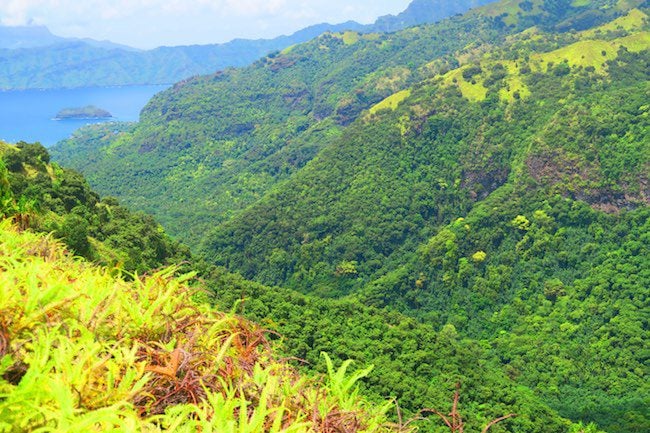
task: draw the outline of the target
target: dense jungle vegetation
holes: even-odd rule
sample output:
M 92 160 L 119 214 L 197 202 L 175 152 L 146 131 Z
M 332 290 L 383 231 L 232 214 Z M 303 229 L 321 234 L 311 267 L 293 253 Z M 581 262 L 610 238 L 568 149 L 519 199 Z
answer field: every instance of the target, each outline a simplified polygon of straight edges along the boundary
M 100 193 L 117 196 L 127 204 L 155 216 L 173 235 L 196 247 L 207 229 L 226 220 L 263 196 L 275 185 L 296 173 L 320 151 L 337 139 L 362 112 L 397 92 L 462 65 L 470 65 L 479 61 L 483 53 L 498 49 L 506 36 L 518 34 L 534 22 L 551 33 L 532 36 L 525 32 L 533 40 L 509 55 L 514 58 L 553 50 L 578 39 L 569 32 L 558 33 L 551 25 L 560 21 L 566 26 L 594 25 L 625 13 L 622 6 L 602 10 L 597 7 L 608 2 L 603 0 L 580 8 L 553 6 L 570 2 L 549 2 L 548 6 L 509 14 L 510 3 L 487 5 L 484 12 L 458 16 L 434 25 L 417 27 L 390 34 L 331 33 L 266 57 L 247 68 L 231 69 L 184 81 L 153 98 L 143 111 L 140 123 L 116 129 L 112 126 L 92 128 L 52 150 L 55 159 L 68 166 L 82 170 Z M 609 57 L 616 53 L 616 47 L 611 47 Z M 520 18 L 514 24 L 511 15 Z
M 330 33 L 265 57 L 251 66 L 187 80 L 156 96 L 143 111 L 139 124 L 88 127 L 51 151 L 58 163 L 82 170 L 99 193 L 115 195 L 130 207 L 153 214 L 164 228 L 193 251 L 170 239 L 151 217 L 127 211 L 114 199 L 99 199 L 80 175 L 53 165 L 40 145 L 2 146 L 0 173 L 4 214 L 20 227 L 53 233 L 77 254 L 100 263 L 140 273 L 173 262 L 198 275 L 194 284 L 209 288 L 209 301 L 220 310 L 231 310 L 269 329 L 268 342 L 306 374 L 329 371 L 324 351 L 338 364 L 350 359 L 375 369 L 360 381 L 360 392 L 376 404 L 395 397 L 402 416 L 391 414 L 398 427 L 408 418 L 423 432 L 449 432 L 435 411 L 447 414 L 457 382 L 461 384 L 460 407 L 469 431 L 478 431 L 502 415 L 517 414 L 491 427 L 490 432 L 590 432 L 630 433 L 650 430 L 650 401 L 648 327 L 650 272 L 650 56 L 650 3 L 642 0 L 503 0 L 441 22 L 388 34 Z
M 170 239 L 157 227 L 158 237 L 130 235 L 129 212 L 110 199 L 100 200 L 80 175 L 51 164 L 46 150 L 38 144 L 20 143 L 16 146 L 4 144 L 0 160 L 3 165 L 0 249 L 3 263 L 0 274 L 4 287 L 10 288 L 1 306 L 0 411 L 3 431 L 33 430 L 38 428 L 105 429 L 211 429 L 236 428 L 240 431 L 300 431 L 311 428 L 321 432 L 344 427 L 351 431 L 408 431 L 411 426 L 430 432 L 445 431 L 445 425 L 428 409 L 446 411 L 457 383 L 461 385 L 460 409 L 468 428 L 478 430 L 504 415 L 517 414 L 502 423 L 506 431 L 559 432 L 600 431 L 588 419 L 574 423 L 562 417 L 526 387 L 518 384 L 501 367 L 495 352 L 481 341 L 462 337 L 452 324 L 439 329 L 396 312 L 365 306 L 352 299 L 337 300 L 309 297 L 288 289 L 267 287 L 244 279 L 191 255 L 175 244 L 166 259 L 153 263 L 147 254 L 130 256 L 131 269 L 114 257 L 132 250 L 151 251 Z M 100 241 L 92 222 L 109 201 L 112 212 L 121 216 L 105 223 L 120 225 L 119 236 Z M 281 391 L 273 377 L 289 368 L 278 360 L 288 360 L 308 378 L 320 373 L 328 378 L 317 392 L 312 379 L 298 379 L 294 369 L 278 379 L 294 385 Z M 34 235 L 67 218 L 74 218 L 75 224 L 68 232 Z M 85 256 L 108 268 L 92 267 L 77 255 L 81 239 L 94 247 Z M 76 202 L 76 206 L 28 207 L 28 201 Z M 57 186 L 42 180 L 25 190 L 15 188 L 39 173 Z M 319 401 L 316 425 L 308 424 L 307 404 L 314 404 Z M 221 389 L 208 372 L 216 367 L 228 385 Z M 238 314 L 219 315 L 214 325 L 207 304 L 214 309 Z M 36 398 L 40 409 L 26 418 L 26 407 Z M 243 406 L 249 409 L 249 418 L 235 418 Z M 61 188 L 60 184 L 69 185 L 72 175 L 78 182 L 75 188 Z M 350 359 L 363 369 L 348 373 Z M 209 408 L 216 403 L 225 407 L 218 414 Z M 291 412 L 281 424 L 275 414 Z M 201 380 L 211 390 L 222 394 L 202 392 Z M 241 315 L 260 323 L 257 327 L 241 319 Z M 152 269 L 165 263 L 176 263 L 172 268 Z M 82 190 L 94 200 L 79 200 Z M 368 401 L 359 401 L 356 385 Z M 156 225 L 139 227 L 142 234 Z M 197 343 L 197 333 L 209 333 Z M 296 403 L 296 393 L 307 399 Z M 68 371 L 60 365 L 78 366 Z M 47 384 L 57 384 L 57 394 Z
M 18 227 L 52 234 L 57 238 L 62 239 L 72 253 L 101 264 L 116 265 L 129 272 L 143 272 L 157 268 L 164 264 L 179 263 L 189 257 L 189 250 L 167 236 L 162 228 L 152 217 L 141 212 L 132 212 L 120 205 L 116 199 L 109 197 L 101 198 L 91 189 L 83 176 L 76 171 L 64 168 L 55 163 L 50 163 L 50 155 L 41 144 L 20 142 L 15 146 L 0 142 L 0 216 L 14 219 Z

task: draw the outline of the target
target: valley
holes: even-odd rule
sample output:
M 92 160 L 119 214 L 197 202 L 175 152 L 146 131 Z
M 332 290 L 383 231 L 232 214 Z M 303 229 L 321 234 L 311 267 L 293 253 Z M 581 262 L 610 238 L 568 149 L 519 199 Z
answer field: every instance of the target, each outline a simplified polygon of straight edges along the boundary
M 156 413 L 173 429 L 214 428 L 223 418 L 243 431 L 454 432 L 444 421 L 456 392 L 466 431 L 534 433 L 634 433 L 649 430 L 648 325 L 650 274 L 650 5 L 647 0 L 508 0 L 470 3 L 477 8 L 434 23 L 412 21 L 413 12 L 441 6 L 437 0 L 415 0 L 403 15 L 378 20 L 371 31 L 329 31 L 263 56 L 251 64 L 185 79 L 153 96 L 136 122 L 89 125 L 49 149 L 34 143 L 0 144 L 0 248 L 7 265 L 0 265 L 0 276 L 11 278 L 33 262 L 53 275 L 74 259 L 85 279 L 115 278 L 121 289 L 155 319 L 127 318 L 140 326 L 114 336 L 102 328 L 118 295 L 92 305 L 98 321 L 73 312 L 74 326 L 90 330 L 57 337 L 71 345 L 85 338 L 132 343 L 142 366 L 136 376 L 148 394 L 135 389 L 118 395 L 124 419 L 149 424 Z M 28 317 L 38 328 L 53 326 L 41 317 L 63 314 L 57 304 L 29 317 L 6 300 L 0 317 L 0 416 L 16 416 L 21 388 L 46 384 L 15 379 L 16 371 L 59 378 L 59 367 L 39 371 L 34 356 L 17 342 L 30 338 L 14 317 Z M 207 387 L 170 402 L 156 386 L 185 383 L 201 375 Z M 54 408 L 44 425 L 61 425 L 55 395 L 43 404 Z M 220 397 L 232 402 L 224 414 L 211 413 L 210 404 Z M 72 295 L 65 308 L 96 298 L 89 282 L 87 296 Z M 77 278 L 70 273 L 45 279 L 72 288 Z M 267 387 L 280 382 L 301 384 L 281 395 Z M 218 311 L 228 329 L 219 331 L 208 325 Z M 99 416 L 94 407 L 68 402 L 82 412 Z M 205 364 L 217 370 L 221 383 L 206 375 Z M 190 308 L 186 290 L 197 290 Z M 43 426 L 27 419 L 27 430 Z M 199 337 L 204 328 L 212 341 Z

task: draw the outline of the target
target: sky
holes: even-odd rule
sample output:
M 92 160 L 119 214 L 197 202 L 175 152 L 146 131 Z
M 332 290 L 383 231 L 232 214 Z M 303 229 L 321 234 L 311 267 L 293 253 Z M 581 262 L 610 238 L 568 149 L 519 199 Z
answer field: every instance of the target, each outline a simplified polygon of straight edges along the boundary
M 110 41 L 146 49 L 164 45 L 170 46 L 177 45 L 221 43 L 237 38 L 269 38 L 294 32 L 309 25 L 323 22 L 338 23 L 350 20 L 355 20 L 364 24 L 373 22 L 378 16 L 398 13 L 406 8 L 411 0 L 0 0 L 0 24 L 13 26 L 20 25 L 45 25 L 57 36 L 88 38 Z

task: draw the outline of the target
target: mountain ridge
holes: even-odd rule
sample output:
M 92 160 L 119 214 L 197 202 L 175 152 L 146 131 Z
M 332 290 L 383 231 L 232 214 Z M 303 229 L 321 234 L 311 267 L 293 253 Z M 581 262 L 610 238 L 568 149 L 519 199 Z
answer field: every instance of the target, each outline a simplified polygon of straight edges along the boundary
M 28 27 L 16 28 L 14 32 L 38 32 L 40 36 L 35 43 L 36 47 L 30 46 L 30 42 L 12 38 L 10 27 L 0 27 L 0 64 L 5 72 L 0 75 L 0 89 L 56 88 L 145 84 L 170 84 L 195 75 L 206 74 L 229 67 L 245 66 L 265 55 L 311 39 L 326 32 L 357 31 L 367 33 L 379 31 L 393 31 L 412 25 L 435 21 L 477 5 L 486 3 L 492 0 L 465 0 L 453 3 L 453 7 L 439 8 L 445 0 L 416 0 L 420 5 L 415 14 L 411 5 L 398 16 L 387 15 L 381 18 L 381 26 L 375 24 L 363 25 L 353 21 L 337 24 L 316 24 L 286 35 L 270 39 L 235 39 L 224 44 L 196 45 L 169 47 L 163 46 L 148 50 L 139 50 L 106 41 L 102 42 L 75 38 L 62 38 L 53 35 L 44 27 Z M 9 42 L 1 42 L 3 35 Z M 431 5 L 422 7 L 423 1 Z
M 419 29 L 440 43 L 434 44 L 414 31 L 381 36 L 367 35 L 326 34 L 313 41 L 262 59 L 248 68 L 230 70 L 177 83 L 173 88 L 153 98 L 141 113 L 141 123 L 118 134 L 106 134 L 99 126 L 96 137 L 102 141 L 91 145 L 107 146 L 106 150 L 90 156 L 84 143 L 74 148 L 63 144 L 51 150 L 58 157 L 82 158 L 94 168 L 87 173 L 91 182 L 107 167 L 100 162 L 105 159 L 126 158 L 120 166 L 140 179 L 138 183 L 145 188 L 136 193 L 132 189 L 137 183 L 124 184 L 115 177 L 111 193 L 123 197 L 135 193 L 144 204 L 150 194 L 158 196 L 159 192 L 143 192 L 148 189 L 161 187 L 176 178 L 182 181 L 164 188 L 180 200 L 190 189 L 214 190 L 213 185 L 221 183 L 219 197 L 196 203 L 201 209 L 183 217 L 182 210 L 176 208 L 174 219 L 225 214 L 246 206 L 277 180 L 287 177 L 313 157 L 326 142 L 341 132 L 360 112 L 422 76 L 429 75 L 435 66 L 420 58 L 444 57 L 449 62 L 456 62 L 451 53 L 473 42 L 487 43 L 497 39 L 500 30 L 493 28 L 490 20 L 479 19 L 475 35 L 461 32 L 467 25 L 463 18 L 456 18 L 436 27 Z M 259 180 L 242 191 L 235 178 L 238 171 L 243 178 L 244 169 Z M 175 234 L 157 199 L 156 206 L 144 208 L 156 216 Z M 184 173 L 194 170 L 194 164 L 202 161 L 208 170 L 202 176 L 186 177 Z M 181 147 L 197 153 L 183 163 L 176 162 Z M 164 177 L 143 185 L 144 178 L 160 176 L 170 170 Z M 150 155 L 145 167 L 137 156 L 144 153 Z M 251 108 L 251 97 L 266 101 Z M 403 66 L 411 59 L 415 59 L 413 70 Z M 204 230 L 202 225 L 191 228 L 198 235 Z M 334 71 L 329 68 L 333 62 L 340 64 Z M 231 198 L 239 190 L 237 201 Z M 221 175 L 207 175 L 214 170 Z M 69 164 L 75 164 L 69 159 L 63 159 Z M 200 144 L 207 139 L 207 147 Z

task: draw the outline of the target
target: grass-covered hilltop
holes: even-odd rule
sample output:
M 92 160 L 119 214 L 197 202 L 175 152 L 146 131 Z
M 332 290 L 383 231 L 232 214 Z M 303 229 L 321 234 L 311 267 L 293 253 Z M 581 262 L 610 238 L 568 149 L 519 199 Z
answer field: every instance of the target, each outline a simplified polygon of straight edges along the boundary
M 21 387 L 38 386 L 27 372 L 51 359 L 26 353 L 44 343 L 56 348 L 82 341 L 96 341 L 99 371 L 121 359 L 112 350 L 126 350 L 140 367 L 115 366 L 96 385 L 119 389 L 121 373 L 143 388 L 121 395 L 119 416 L 158 429 L 206 429 L 220 406 L 235 414 L 233 431 L 272 431 L 272 427 L 330 432 L 417 428 L 421 432 L 558 433 L 633 433 L 650 431 L 650 401 L 648 323 L 650 275 L 650 2 L 642 0 L 507 0 L 490 3 L 443 21 L 388 33 L 331 32 L 265 57 L 250 66 L 185 80 L 150 100 L 138 123 L 86 127 L 51 150 L 53 158 L 37 143 L 0 144 L 0 194 L 7 238 L 59 243 L 86 262 L 57 252 L 52 258 L 37 248 L 7 249 L 0 273 L 65 261 L 55 290 L 47 293 L 44 276 L 10 277 L 55 303 L 53 309 L 31 317 L 3 307 L 0 325 L 10 350 L 1 360 L 0 416 L 20 413 Z M 67 285 L 74 265 L 119 286 L 104 302 L 90 283 L 76 296 Z M 72 406 L 44 405 L 57 420 L 90 415 L 75 381 Z M 176 380 L 193 387 L 187 401 L 175 401 Z M 161 306 L 162 316 L 148 324 L 148 312 Z M 40 338 L 22 323 L 33 323 L 49 338 Z M 45 376 L 63 381 L 53 363 Z M 361 371 L 345 376 L 348 359 Z M 107 326 L 132 311 L 138 317 Z M 130 305 L 110 313 L 111 304 L 120 301 Z M 353 424 L 329 425 L 328 417 Z M 283 389 L 281 394 L 266 394 L 267 387 Z M 215 406 L 216 398 L 236 401 Z

